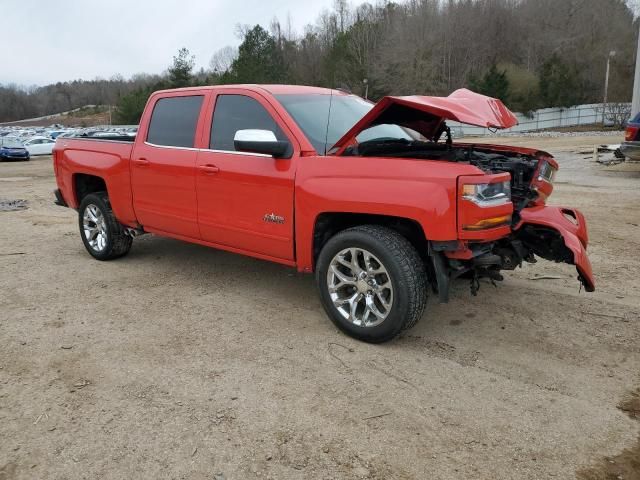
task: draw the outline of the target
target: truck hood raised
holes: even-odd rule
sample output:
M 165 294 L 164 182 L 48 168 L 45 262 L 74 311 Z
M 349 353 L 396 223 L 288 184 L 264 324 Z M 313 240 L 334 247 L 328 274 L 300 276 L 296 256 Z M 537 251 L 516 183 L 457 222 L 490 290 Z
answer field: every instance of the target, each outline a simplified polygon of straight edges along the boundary
M 381 100 L 342 137 L 336 142 L 331 150 L 333 154 L 340 155 L 344 149 L 355 142 L 355 137 L 363 131 L 371 127 L 382 124 L 393 124 L 412 129 L 430 140 L 435 140 L 442 133 L 442 125 L 445 120 L 451 120 L 466 124 L 489 128 L 502 129 L 512 127 L 518 123 L 517 118 L 500 100 L 482 95 L 466 89 L 460 89 L 455 91 L 447 97 L 417 96 L 387 96 Z

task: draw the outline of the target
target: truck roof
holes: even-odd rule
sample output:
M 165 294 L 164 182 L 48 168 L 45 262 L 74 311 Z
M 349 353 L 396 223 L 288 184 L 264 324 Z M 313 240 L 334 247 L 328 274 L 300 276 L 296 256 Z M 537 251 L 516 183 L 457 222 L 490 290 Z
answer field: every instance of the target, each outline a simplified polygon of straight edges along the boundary
M 176 91 L 199 91 L 218 90 L 235 89 L 240 88 L 253 91 L 266 91 L 274 95 L 293 94 L 330 95 L 333 91 L 333 95 L 349 95 L 349 93 L 339 90 L 320 87 L 297 85 L 269 84 L 229 84 L 227 85 L 215 85 L 162 90 L 155 93 L 173 92 Z

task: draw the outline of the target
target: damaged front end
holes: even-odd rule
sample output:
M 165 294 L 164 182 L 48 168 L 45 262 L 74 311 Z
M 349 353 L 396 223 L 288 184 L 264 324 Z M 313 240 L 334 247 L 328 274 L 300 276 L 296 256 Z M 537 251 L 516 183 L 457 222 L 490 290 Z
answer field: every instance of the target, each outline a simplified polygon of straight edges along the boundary
M 501 101 L 462 89 L 446 97 L 411 96 L 407 97 L 385 97 L 377 104 L 335 144 L 331 151 L 333 155 L 419 159 L 470 164 L 478 168 L 479 174 L 458 176 L 457 181 L 457 239 L 453 241 L 433 241 L 429 243 L 430 280 L 442 303 L 448 301 L 450 282 L 459 277 L 470 277 L 472 294 L 477 294 L 480 277 L 496 281 L 502 280 L 501 270 L 513 270 L 525 262 L 536 263 L 536 257 L 576 265 L 578 279 L 589 293 L 595 289 L 592 269 L 586 252 L 588 238 L 585 219 L 579 211 L 571 208 L 547 206 L 546 201 L 553 190 L 553 180 L 559 164 L 546 152 L 526 148 L 453 142 L 446 120 L 495 129 L 509 128 L 517 124 L 517 119 Z M 367 129 L 382 124 L 398 125 L 413 132 L 413 140 L 384 138 L 358 142 L 357 135 Z
M 501 270 L 512 270 L 522 266 L 523 262 L 536 263 L 536 256 L 551 261 L 571 264 L 576 266 L 579 281 L 588 293 L 596 290 L 592 268 L 586 251 L 587 241 L 586 225 L 581 213 L 574 209 L 550 206 L 541 206 L 524 209 L 521 213 L 521 220 L 514 228 L 511 235 L 493 242 L 481 243 L 431 242 L 430 248 L 431 268 L 434 291 L 439 295 L 440 302 L 444 303 L 448 301 L 451 281 L 461 277 L 470 278 L 472 295 L 476 295 L 479 288 L 479 279 L 486 278 L 493 282 L 503 280 Z
M 589 293 L 595 290 L 595 284 L 591 265 L 586 251 L 588 243 L 588 236 L 586 224 L 584 217 L 578 210 L 564 207 L 546 206 L 538 206 L 523 209 L 520 213 L 520 222 L 515 228 L 515 236 L 527 248 L 536 255 L 547 260 L 567 263 L 575 265 L 578 273 L 578 279 Z
M 431 268 L 434 290 L 438 293 L 441 302 L 447 302 L 451 280 L 461 277 L 470 277 L 472 295 L 476 294 L 479 288 L 479 279 L 486 278 L 493 282 L 503 280 L 501 270 L 514 270 L 525 262 L 536 263 L 536 256 L 551 261 L 575 265 L 578 273 L 577 278 L 588 293 L 594 291 L 595 285 L 591 264 L 587 255 L 588 236 L 586 222 L 581 212 L 572 208 L 545 205 L 546 200 L 553 190 L 553 177 L 559 166 L 548 153 L 520 149 L 516 152 L 497 147 L 483 147 L 478 159 L 475 153 L 470 161 L 490 175 L 486 177 L 460 177 L 458 186 L 459 194 L 458 211 L 460 240 L 456 242 L 431 242 L 430 248 Z M 474 182 L 494 181 L 498 184 L 504 181 L 502 176 L 508 173 L 511 195 L 510 200 L 500 203 L 492 197 L 483 206 L 469 199 L 465 192 L 471 192 Z M 494 195 L 505 188 L 501 187 L 490 190 Z M 499 218 L 505 219 L 505 223 L 497 224 Z

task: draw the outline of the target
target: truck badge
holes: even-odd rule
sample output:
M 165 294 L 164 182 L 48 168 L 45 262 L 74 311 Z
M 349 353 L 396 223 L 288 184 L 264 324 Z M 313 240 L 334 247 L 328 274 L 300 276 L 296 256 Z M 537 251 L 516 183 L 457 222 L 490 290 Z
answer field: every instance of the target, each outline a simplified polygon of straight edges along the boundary
M 273 213 L 269 213 L 271 214 L 265 214 L 263 218 L 264 221 L 269 223 L 284 224 L 286 219 L 282 216 L 277 215 Z

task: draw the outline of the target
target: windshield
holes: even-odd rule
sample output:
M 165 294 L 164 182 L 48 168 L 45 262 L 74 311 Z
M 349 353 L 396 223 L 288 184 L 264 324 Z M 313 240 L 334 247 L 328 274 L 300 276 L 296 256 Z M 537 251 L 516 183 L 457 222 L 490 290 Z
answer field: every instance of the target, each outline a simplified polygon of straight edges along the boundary
M 0 146 L 10 148 L 23 148 L 23 144 L 18 140 L 15 138 L 10 138 L 4 137 L 6 138 L 0 138 Z
M 353 95 L 285 95 L 276 95 L 276 97 L 296 122 L 312 144 L 317 152 L 322 154 L 329 149 L 356 123 L 372 108 L 373 104 Z M 403 139 L 412 140 L 411 136 L 402 128 L 396 125 L 383 124 L 375 126 L 365 130 L 356 137 L 358 142 L 362 142 L 377 139 Z M 327 130 L 327 122 L 331 102 L 330 122 Z

